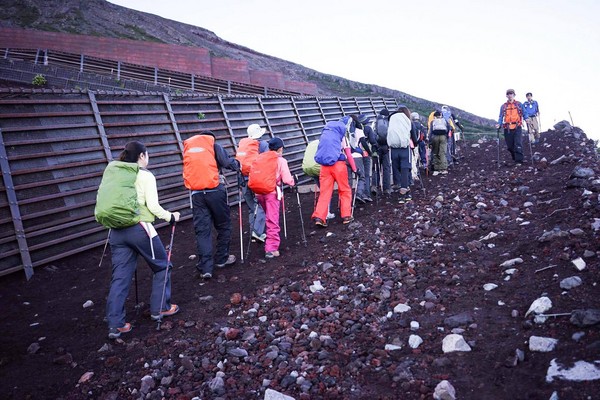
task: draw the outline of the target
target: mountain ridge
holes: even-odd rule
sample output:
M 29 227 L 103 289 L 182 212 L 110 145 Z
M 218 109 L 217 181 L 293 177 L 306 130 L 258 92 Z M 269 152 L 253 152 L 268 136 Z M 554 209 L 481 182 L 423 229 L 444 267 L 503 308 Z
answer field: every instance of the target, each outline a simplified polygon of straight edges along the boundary
M 110 3 L 105 0 L 47 0 L 5 0 L 4 13 L 0 17 L 0 26 L 15 27 L 48 31 L 137 40 L 206 48 L 213 56 L 230 58 L 247 62 L 249 67 L 256 70 L 273 71 L 283 73 L 289 79 L 314 83 L 317 87 L 317 96 L 343 96 L 360 97 L 381 96 L 398 98 L 412 109 L 424 113 L 439 107 L 439 103 L 414 96 L 401 91 L 376 85 L 358 82 L 322 72 L 224 40 L 211 31 L 204 28 L 172 20 L 148 13 L 130 9 Z M 476 115 L 455 107 L 451 107 L 462 119 L 478 126 L 490 128 L 494 121 Z

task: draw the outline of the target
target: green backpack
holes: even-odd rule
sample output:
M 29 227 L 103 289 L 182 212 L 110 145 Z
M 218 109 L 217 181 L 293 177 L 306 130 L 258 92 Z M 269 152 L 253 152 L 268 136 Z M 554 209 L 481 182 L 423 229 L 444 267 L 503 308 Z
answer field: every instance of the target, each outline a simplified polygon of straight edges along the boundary
M 138 163 L 131 163 L 120 161 L 111 161 L 106 168 L 103 174 L 96 198 L 95 217 L 96 221 L 108 228 L 123 228 L 135 225 L 140 221 L 140 212 L 135 185 L 135 183 L 139 169 Z
M 319 177 L 321 165 L 316 162 L 314 158 L 319 144 L 319 140 L 314 140 L 307 145 L 302 163 L 302 169 L 306 175 L 313 177 Z

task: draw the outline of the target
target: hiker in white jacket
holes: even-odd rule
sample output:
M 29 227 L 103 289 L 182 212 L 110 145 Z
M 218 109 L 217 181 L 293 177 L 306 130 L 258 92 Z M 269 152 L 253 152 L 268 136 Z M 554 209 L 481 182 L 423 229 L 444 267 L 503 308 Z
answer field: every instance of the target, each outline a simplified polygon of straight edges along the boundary
M 413 127 L 410 116 L 410 111 L 406 106 L 401 105 L 398 110 L 390 115 L 387 139 L 387 143 L 391 150 L 391 156 L 393 177 L 394 185 L 400 186 L 400 197 L 399 201 L 401 204 L 413 200 L 410 193 L 409 182 L 410 173 L 412 165 L 412 151 L 411 151 L 418 139 L 416 130 Z

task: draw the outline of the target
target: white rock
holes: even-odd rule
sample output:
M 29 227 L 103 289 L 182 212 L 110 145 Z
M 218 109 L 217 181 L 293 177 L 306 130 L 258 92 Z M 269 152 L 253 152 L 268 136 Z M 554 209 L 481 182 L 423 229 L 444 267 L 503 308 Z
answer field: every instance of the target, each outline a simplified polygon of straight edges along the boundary
M 325 288 L 320 284 L 322 283 L 318 280 L 313 282 L 313 286 L 312 284 L 309 288 L 312 293 L 313 293 L 324 290 Z
M 462 335 L 454 334 L 449 334 L 443 339 L 442 348 L 443 352 L 445 353 L 461 351 L 462 352 L 467 352 L 471 351 L 471 347 L 467 344 Z
M 94 372 L 90 372 L 92 371 L 88 372 L 87 372 L 82 375 L 79 380 L 78 383 L 84 383 L 91 379 L 91 378 L 94 374 Z
M 560 283 L 560 288 L 567 290 L 580 286 L 582 284 L 582 280 L 580 277 L 576 276 L 572 276 L 562 280 Z
M 584 189 L 584 191 L 582 195 L 583 196 L 589 196 L 593 194 L 593 192 L 589 191 L 586 189 Z
M 386 259 L 385 257 L 380 257 L 379 259 L 379 263 L 382 265 L 385 263 Z
M 93 301 L 89 300 L 88 300 L 83 304 L 83 308 L 88 308 L 93 306 L 94 305 Z
M 326 235 L 326 237 L 330 237 L 334 235 L 332 232 L 327 232 Z
M 515 268 L 511 268 L 506 270 L 503 272 L 507 275 L 514 275 L 512 274 L 516 273 L 517 269 Z
M 557 339 L 535 336 L 531 336 L 529 339 L 529 350 L 531 351 L 544 352 L 548 352 L 553 351 L 558 342 Z
M 535 300 L 531 305 L 525 315 L 526 318 L 530 313 L 541 314 L 551 309 L 552 305 L 552 304 L 551 300 L 547 297 L 543 296 Z
M 532 207 L 534 204 L 531 202 L 525 202 L 523 205 L 524 208 Z
M 504 306 L 505 304 L 506 303 L 500 300 L 496 303 L 500 306 Z
M 595 231 L 596 231 L 600 230 L 600 219 L 598 218 L 594 218 L 594 221 L 591 225 L 592 229 Z
M 408 311 L 411 310 L 411 307 L 405 304 L 400 303 L 394 307 L 394 312 L 397 313 L 403 313 Z
M 267 316 L 261 316 L 258 318 L 260 322 L 266 322 L 267 320 Z
M 488 205 L 482 202 L 478 202 L 476 205 L 476 208 L 480 209 L 488 207 L 486 206 Z
M 517 258 L 511 259 L 506 261 L 501 264 L 500 263 L 500 267 L 505 268 L 514 266 L 514 265 L 523 263 L 523 259 L 519 257 Z
M 584 260 L 580 257 L 572 261 L 578 271 L 582 271 L 583 270 L 586 268 L 586 264 Z
M 494 232 L 491 232 L 485 236 L 480 238 L 479 240 L 482 241 L 489 240 L 494 238 L 498 236 L 499 235 Z
M 414 349 L 418 348 L 423 342 L 423 339 L 417 335 L 411 334 L 408 341 L 410 347 Z
M 455 388 L 451 385 L 449 381 L 443 379 L 435 388 L 433 396 L 434 400 L 456 400 L 456 393 Z
M 387 351 L 389 351 L 400 350 L 402 347 L 398 345 L 390 344 L 386 344 L 384 349 Z
M 558 359 L 552 359 L 546 375 L 546 381 L 550 383 L 556 378 L 557 379 L 572 381 L 591 381 L 600 379 L 600 361 L 595 361 L 592 363 L 584 361 L 577 361 L 571 368 L 567 368 L 556 361 Z
M 486 283 L 488 284 L 484 284 L 483 287 L 485 291 L 489 291 L 493 290 L 499 286 L 493 283 Z
M 454 198 L 453 199 L 454 201 L 459 202 L 460 202 L 460 198 L 458 195 Z
M 190 259 L 188 260 L 195 260 L 197 257 L 198 256 L 194 254 L 192 256 L 191 254 L 188 258 Z
M 559 400 L 558 392 L 554 391 L 549 399 L 550 400 Z
M 279 392 L 269 388 L 267 388 L 265 392 L 264 399 L 265 400 L 294 400 L 296 399 L 292 397 Z
M 411 321 L 410 324 L 410 329 L 414 331 L 419 329 L 420 327 L 420 326 L 419 322 L 415 321 Z

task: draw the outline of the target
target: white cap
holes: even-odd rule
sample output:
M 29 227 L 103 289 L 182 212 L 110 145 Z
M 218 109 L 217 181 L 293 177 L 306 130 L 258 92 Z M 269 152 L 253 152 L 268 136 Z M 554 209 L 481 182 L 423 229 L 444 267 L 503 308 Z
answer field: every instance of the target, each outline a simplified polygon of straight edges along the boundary
M 251 124 L 247 129 L 247 133 L 249 138 L 253 139 L 257 139 L 264 135 L 266 133 L 266 129 L 265 128 L 261 128 L 258 124 Z

